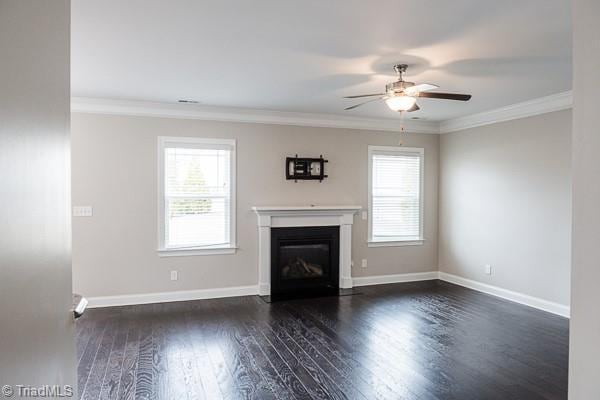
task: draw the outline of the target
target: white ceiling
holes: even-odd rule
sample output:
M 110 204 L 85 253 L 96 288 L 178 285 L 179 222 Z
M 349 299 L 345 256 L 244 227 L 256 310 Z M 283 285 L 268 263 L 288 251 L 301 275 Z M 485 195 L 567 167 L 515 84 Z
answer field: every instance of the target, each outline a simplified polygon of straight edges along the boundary
M 182 99 L 196 100 L 205 105 L 388 118 L 399 118 L 382 103 L 372 103 L 350 112 L 342 109 L 354 102 L 340 98 L 346 95 L 380 92 L 386 83 L 394 80 L 393 63 L 409 63 L 408 80 L 438 84 L 441 91 L 470 93 L 474 97 L 467 103 L 425 99 L 419 100 L 422 110 L 409 115 L 430 120 L 446 120 L 564 91 L 571 89 L 571 45 L 570 2 L 566 0 L 314 0 L 74 0 L 72 4 L 72 95 L 77 96 L 172 102 Z

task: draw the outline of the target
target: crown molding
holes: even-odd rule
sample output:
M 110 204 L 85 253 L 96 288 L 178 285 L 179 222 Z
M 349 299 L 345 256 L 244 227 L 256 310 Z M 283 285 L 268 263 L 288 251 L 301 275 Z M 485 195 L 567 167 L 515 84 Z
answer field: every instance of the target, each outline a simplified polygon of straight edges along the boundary
M 207 106 L 184 104 L 82 97 L 71 97 L 71 112 L 189 119 L 195 119 L 213 121 L 268 124 L 368 130 L 397 132 L 401 132 L 401 121 L 397 119 L 367 118 L 330 114 L 290 112 L 228 107 Z M 404 120 L 404 131 L 415 133 L 448 133 L 486 125 L 518 119 L 572 108 L 572 92 L 568 91 L 523 102 L 484 112 L 438 122 L 434 121 Z
M 572 106 L 572 90 L 519 103 L 514 104 L 500 108 L 459 118 L 451 119 L 440 122 L 439 133 L 448 133 L 491 124 L 513 120 L 571 108 Z
M 99 98 L 71 97 L 71 112 L 86 113 L 140 116 L 204 120 L 230 122 L 270 124 L 319 127 L 401 132 L 401 121 L 397 119 L 377 119 L 328 114 L 289 112 L 227 107 L 205 106 L 190 104 L 180 104 L 140 101 L 107 99 Z M 404 120 L 404 131 L 416 133 L 439 133 L 439 122 L 427 121 Z

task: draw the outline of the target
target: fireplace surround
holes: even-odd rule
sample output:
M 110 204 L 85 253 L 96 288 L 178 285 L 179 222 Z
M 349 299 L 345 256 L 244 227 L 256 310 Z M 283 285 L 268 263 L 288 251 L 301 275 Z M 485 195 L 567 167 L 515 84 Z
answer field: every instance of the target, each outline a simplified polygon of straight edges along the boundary
M 360 206 L 256 206 L 252 208 L 258 217 L 259 245 L 259 258 L 258 262 L 259 282 L 259 295 L 271 295 L 272 269 L 272 234 L 280 228 L 301 228 L 295 231 L 302 237 L 302 232 L 313 233 L 312 228 L 325 228 L 337 230 L 338 234 L 337 244 L 328 241 L 329 248 L 334 245 L 337 249 L 337 277 L 337 288 L 344 289 L 352 287 L 351 262 L 352 227 L 354 216 L 361 208 Z M 287 250 L 293 264 L 288 269 L 287 274 L 318 274 L 319 267 L 310 264 L 320 264 L 316 260 L 296 260 L 293 253 L 299 249 L 291 244 Z M 324 251 L 324 243 L 316 243 L 312 242 L 313 257 L 319 260 L 319 247 Z M 283 291 L 277 293 L 285 293 L 285 289 L 292 291 L 291 287 L 285 287 Z M 308 277 L 305 277 L 304 283 L 310 285 Z M 336 262 L 334 258 L 329 262 Z M 275 287 L 277 291 L 282 288 Z M 331 288 L 336 286 L 332 283 Z M 313 275 L 311 279 L 316 279 Z

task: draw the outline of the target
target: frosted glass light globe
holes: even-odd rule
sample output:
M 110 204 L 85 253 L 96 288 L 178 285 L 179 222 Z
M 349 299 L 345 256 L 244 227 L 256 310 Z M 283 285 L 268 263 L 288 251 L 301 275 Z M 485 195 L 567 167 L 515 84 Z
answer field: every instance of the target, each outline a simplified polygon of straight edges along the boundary
M 385 100 L 386 103 L 389 108 L 394 111 L 406 111 L 410 109 L 415 105 L 416 101 L 415 97 L 401 95 L 397 96 L 391 97 Z

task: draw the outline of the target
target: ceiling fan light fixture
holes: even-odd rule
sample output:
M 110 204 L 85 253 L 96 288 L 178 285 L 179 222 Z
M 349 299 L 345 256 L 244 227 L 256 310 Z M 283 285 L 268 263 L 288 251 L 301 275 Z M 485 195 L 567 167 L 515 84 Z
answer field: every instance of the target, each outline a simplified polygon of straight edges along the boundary
M 398 75 L 398 81 L 389 83 L 385 87 L 385 92 L 350 96 L 344 97 L 351 99 L 367 98 L 371 97 L 372 99 L 345 108 L 345 110 L 351 110 L 374 101 L 385 100 L 386 104 L 392 111 L 401 112 L 410 112 L 419 111 L 420 107 L 416 103 L 417 98 L 441 99 L 459 101 L 467 101 L 471 99 L 471 95 L 467 94 L 449 93 L 432 92 L 432 90 L 439 88 L 437 85 L 425 83 L 417 84 L 404 80 L 403 76 L 408 66 L 405 64 L 398 64 L 393 67 Z
M 416 98 L 410 96 L 400 95 L 387 98 L 385 101 L 387 105 L 392 111 L 396 111 L 398 112 L 402 111 L 406 111 L 410 109 L 414 106 L 416 102 Z

